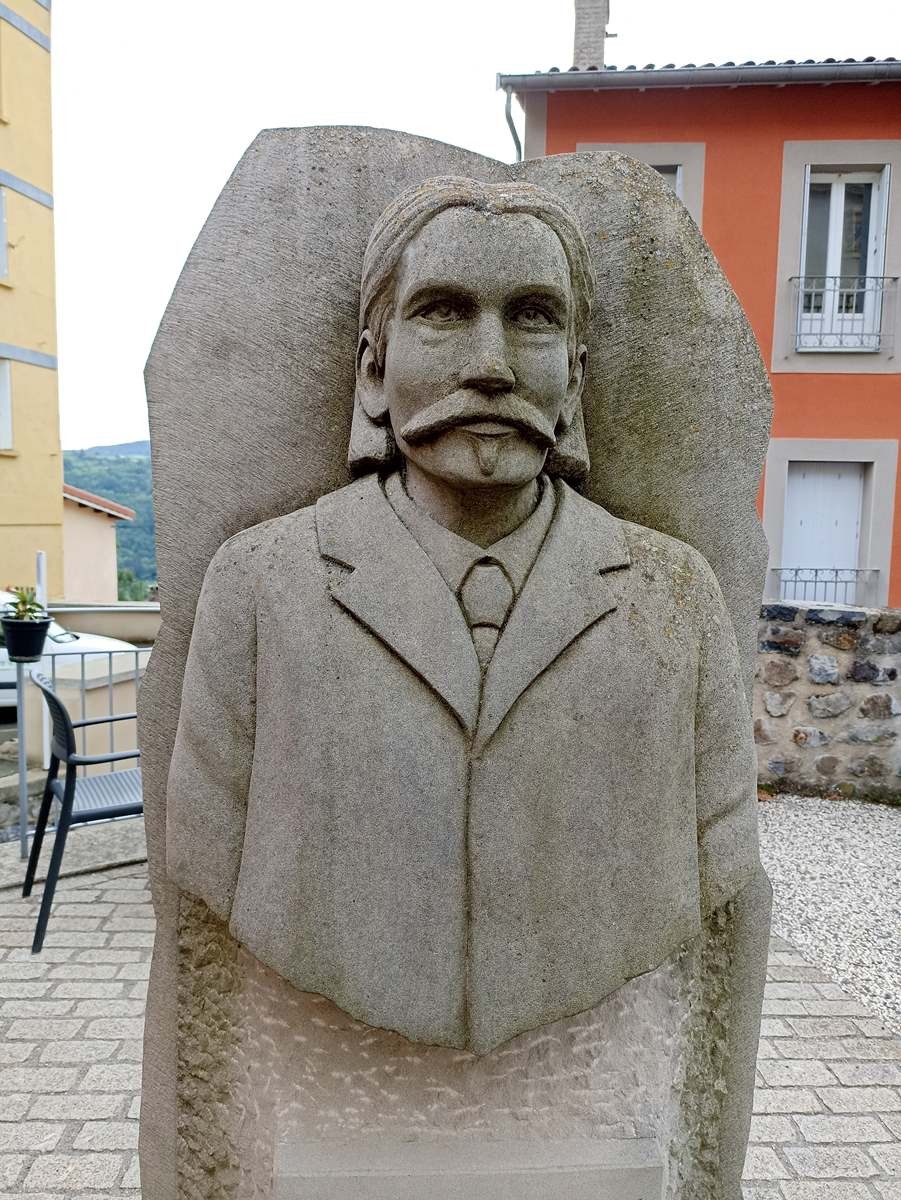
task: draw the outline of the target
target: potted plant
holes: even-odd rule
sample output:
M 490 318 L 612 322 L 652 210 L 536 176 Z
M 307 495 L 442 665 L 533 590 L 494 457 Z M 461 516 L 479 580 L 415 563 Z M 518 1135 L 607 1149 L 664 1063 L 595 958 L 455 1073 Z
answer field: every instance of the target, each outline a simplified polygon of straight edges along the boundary
M 37 601 L 35 589 L 30 587 L 10 588 L 16 599 L 6 605 L 6 614 L 0 618 L 6 648 L 10 661 L 24 663 L 40 661 L 50 621 L 43 606 Z

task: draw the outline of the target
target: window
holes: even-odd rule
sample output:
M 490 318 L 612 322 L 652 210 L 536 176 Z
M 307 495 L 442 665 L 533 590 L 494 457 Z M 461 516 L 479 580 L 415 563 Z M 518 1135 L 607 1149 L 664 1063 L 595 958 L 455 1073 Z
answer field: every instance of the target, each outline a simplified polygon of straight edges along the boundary
M 858 603 L 858 590 L 862 590 L 867 572 L 859 568 L 861 524 L 864 489 L 865 467 L 861 462 L 793 461 L 788 464 L 783 526 L 782 565 L 779 569 L 781 598 L 801 600 Z
M 889 172 L 889 167 L 870 170 L 828 170 L 809 166 L 806 173 L 801 248 L 801 274 L 798 278 L 797 350 L 874 352 L 881 350 L 886 281 L 883 276 Z
M 10 360 L 0 360 L 0 450 L 8 450 L 13 448 L 12 420 L 11 365 Z
M 652 162 L 654 168 L 668 184 L 678 197 L 682 199 L 682 168 L 681 164 L 660 165 Z
M 875 606 L 887 604 L 892 554 L 898 444 L 897 440 L 773 438 L 768 448 L 763 511 L 763 523 L 770 551 L 765 597 L 814 603 L 827 602 Z

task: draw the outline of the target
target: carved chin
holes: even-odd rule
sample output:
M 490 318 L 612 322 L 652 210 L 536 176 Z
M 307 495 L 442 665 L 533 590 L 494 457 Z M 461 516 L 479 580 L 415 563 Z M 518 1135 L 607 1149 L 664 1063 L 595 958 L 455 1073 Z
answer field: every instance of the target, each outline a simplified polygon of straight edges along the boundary
M 498 434 L 484 432 L 470 428 L 463 431 L 473 448 L 481 474 L 486 477 L 492 477 L 496 472 L 500 456 L 504 448 L 504 443 L 512 436 L 513 430 Z

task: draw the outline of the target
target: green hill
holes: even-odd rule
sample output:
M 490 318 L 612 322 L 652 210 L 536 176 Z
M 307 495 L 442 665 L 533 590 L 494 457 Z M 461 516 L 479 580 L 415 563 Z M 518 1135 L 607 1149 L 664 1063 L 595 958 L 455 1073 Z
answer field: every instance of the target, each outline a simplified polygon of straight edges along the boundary
M 150 457 L 150 443 L 148 439 L 134 442 L 102 446 L 98 446 L 81 449 L 78 453 L 106 457 L 124 457 L 128 456 L 145 457 Z
M 141 448 L 150 444 L 137 442 L 117 447 L 97 447 L 86 450 L 64 452 L 64 477 L 66 482 L 134 509 L 136 513 L 135 521 L 120 521 L 117 526 L 118 567 L 122 570 L 130 570 L 137 580 L 147 583 L 155 582 L 157 577 L 154 537 L 154 524 L 151 499 L 151 460 Z M 121 450 L 130 453 L 114 453 Z

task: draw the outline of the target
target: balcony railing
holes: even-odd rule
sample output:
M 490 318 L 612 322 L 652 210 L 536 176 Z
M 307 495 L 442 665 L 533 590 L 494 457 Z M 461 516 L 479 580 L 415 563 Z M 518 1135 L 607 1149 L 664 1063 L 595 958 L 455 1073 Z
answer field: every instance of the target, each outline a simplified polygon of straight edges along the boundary
M 891 331 L 893 326 L 891 306 L 895 303 L 898 277 L 856 276 L 801 276 L 791 278 L 796 288 L 796 328 L 795 347 L 797 351 L 826 351 L 878 352 L 891 349 Z
M 780 567 L 770 569 L 767 590 L 767 598 L 809 602 L 820 602 L 868 606 L 878 605 L 879 569 L 812 568 L 806 567 Z

